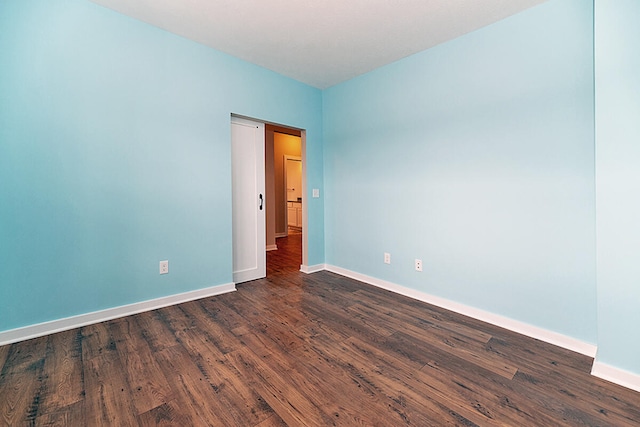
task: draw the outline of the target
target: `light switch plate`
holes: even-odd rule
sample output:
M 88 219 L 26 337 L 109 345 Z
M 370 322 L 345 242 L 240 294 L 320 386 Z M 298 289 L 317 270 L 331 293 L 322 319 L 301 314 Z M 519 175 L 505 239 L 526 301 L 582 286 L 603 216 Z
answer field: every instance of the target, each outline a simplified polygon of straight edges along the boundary
M 315 198 L 319 198 L 320 194 L 320 190 L 318 189 L 313 189 L 312 192 L 312 197 Z

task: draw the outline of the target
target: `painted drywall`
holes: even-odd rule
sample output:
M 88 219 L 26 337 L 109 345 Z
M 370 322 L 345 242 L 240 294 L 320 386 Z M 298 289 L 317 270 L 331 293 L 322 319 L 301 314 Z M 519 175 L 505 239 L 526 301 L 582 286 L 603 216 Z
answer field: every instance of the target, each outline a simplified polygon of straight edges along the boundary
M 640 324 L 640 191 L 640 117 L 640 28 L 637 21 L 640 16 L 640 2 L 633 0 L 596 1 L 595 14 L 596 139 L 597 212 L 597 251 L 598 313 L 598 348 L 597 361 L 640 374 L 640 338 L 634 328 Z
M 127 17 L 84 0 L 0 1 L 0 224 L 0 331 L 232 282 L 230 123 L 231 113 L 305 129 L 309 188 L 323 188 L 322 165 L 321 91 Z M 309 198 L 309 264 L 323 263 L 323 200 Z M 169 259 L 169 275 L 158 275 L 158 261 Z
M 497 314 L 590 343 L 596 344 L 595 222 L 593 79 L 593 2 L 581 0 L 553 0 L 495 24 L 323 91 L 325 166 L 325 254 L 327 263 Z M 423 260 L 424 272 L 414 271 L 415 258 Z M 392 265 L 383 264 L 383 252 L 391 253 Z

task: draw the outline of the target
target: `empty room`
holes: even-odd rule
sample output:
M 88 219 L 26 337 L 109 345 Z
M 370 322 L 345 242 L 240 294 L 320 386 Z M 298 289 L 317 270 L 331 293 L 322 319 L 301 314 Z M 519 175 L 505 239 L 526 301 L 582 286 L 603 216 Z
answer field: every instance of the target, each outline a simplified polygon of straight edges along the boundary
M 246 0 L 0 0 L 0 426 L 42 425 L 79 426 L 323 426 L 327 425 L 418 426 L 640 426 L 640 293 L 640 3 L 636 0 L 371 0 L 338 1 Z

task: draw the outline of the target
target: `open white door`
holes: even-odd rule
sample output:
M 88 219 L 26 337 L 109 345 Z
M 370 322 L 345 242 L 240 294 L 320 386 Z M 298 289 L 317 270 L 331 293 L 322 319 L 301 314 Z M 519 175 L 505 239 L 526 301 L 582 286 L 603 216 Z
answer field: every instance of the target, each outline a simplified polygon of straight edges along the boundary
M 266 277 L 266 262 L 265 183 L 264 124 L 240 118 L 232 117 L 231 121 L 232 175 L 232 202 L 233 222 L 232 226 L 233 240 L 233 279 L 235 284 Z

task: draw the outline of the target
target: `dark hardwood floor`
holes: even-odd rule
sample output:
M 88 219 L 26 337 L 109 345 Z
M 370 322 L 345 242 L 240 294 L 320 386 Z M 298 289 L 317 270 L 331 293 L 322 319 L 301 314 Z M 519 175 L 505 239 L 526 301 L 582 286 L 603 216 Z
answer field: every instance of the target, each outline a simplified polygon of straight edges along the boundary
M 285 426 L 366 425 L 389 426 L 499 425 L 514 426 L 640 426 L 640 394 L 590 376 L 590 358 L 327 272 L 306 275 L 298 272 L 300 235 L 278 240 L 279 251 L 269 253 L 268 278 L 238 285 L 239 291 L 0 347 L 0 425 L 131 426 L 141 425 L 204 426 Z
M 302 233 L 290 230 L 289 237 L 275 239 L 279 250 L 267 252 L 267 277 L 269 278 L 283 274 L 299 271 L 302 260 Z

